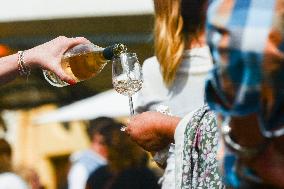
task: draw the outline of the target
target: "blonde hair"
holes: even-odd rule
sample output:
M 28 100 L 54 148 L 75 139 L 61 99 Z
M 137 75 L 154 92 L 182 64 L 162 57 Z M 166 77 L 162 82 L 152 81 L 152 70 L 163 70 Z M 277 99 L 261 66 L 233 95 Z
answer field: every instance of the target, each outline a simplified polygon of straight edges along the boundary
M 205 2 L 208 2 L 204 0 L 170 0 L 166 1 L 162 0 L 154 0 L 155 12 L 155 25 L 154 29 L 155 45 L 155 53 L 160 65 L 164 82 L 168 86 L 172 84 L 176 74 L 178 68 L 182 60 L 184 51 L 186 46 L 189 47 L 193 39 L 198 40 L 199 33 L 204 31 L 205 10 L 203 10 Z

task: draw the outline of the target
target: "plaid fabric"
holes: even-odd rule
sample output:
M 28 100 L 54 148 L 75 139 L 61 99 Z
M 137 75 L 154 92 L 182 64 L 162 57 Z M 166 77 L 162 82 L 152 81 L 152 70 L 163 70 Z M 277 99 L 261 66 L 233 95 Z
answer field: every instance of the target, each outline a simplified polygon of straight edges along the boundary
M 213 0 L 209 7 L 207 20 L 207 33 L 208 43 L 210 47 L 215 64 L 213 69 L 206 84 L 206 98 L 210 108 L 220 113 L 225 116 L 241 116 L 256 113 L 259 115 L 259 122 L 264 136 L 269 137 L 279 136 L 284 134 L 284 36 L 284 0 Z

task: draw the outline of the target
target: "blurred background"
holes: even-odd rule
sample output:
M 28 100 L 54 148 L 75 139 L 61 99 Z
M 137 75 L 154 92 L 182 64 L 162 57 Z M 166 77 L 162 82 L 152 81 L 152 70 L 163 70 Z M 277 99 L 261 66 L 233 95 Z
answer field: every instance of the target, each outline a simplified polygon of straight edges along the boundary
M 11 83 L 0 86 L 0 134 L 7 139 L 12 146 L 13 152 L 13 164 L 20 168 L 36 171 L 43 186 L 48 189 L 61 189 L 69 166 L 69 156 L 75 151 L 86 148 L 89 142 L 85 132 L 84 126 L 87 120 L 102 116 L 110 116 L 120 120 L 128 116 L 128 105 L 127 97 L 123 97 L 112 91 L 111 74 L 111 67 L 109 63 L 98 76 L 90 80 L 82 82 L 72 87 L 68 86 L 61 88 L 51 87 L 44 79 L 41 70 L 34 70 L 28 80 L 20 77 Z M 152 38 L 153 22 L 153 7 L 152 0 L 47 0 L 10 0 L 1 2 L 0 13 L 0 56 L 5 56 L 20 50 L 28 49 L 58 36 L 63 35 L 68 37 L 83 36 L 100 46 L 104 47 L 118 42 L 126 44 L 130 52 L 137 52 L 141 64 L 147 57 L 153 56 L 153 42 Z M 108 104 L 103 105 L 107 98 Z

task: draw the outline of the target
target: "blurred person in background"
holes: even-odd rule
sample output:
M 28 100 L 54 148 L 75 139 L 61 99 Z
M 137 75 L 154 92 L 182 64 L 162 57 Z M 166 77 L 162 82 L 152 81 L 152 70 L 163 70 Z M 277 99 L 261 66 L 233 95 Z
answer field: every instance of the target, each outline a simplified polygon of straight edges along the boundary
M 284 0 L 264 0 L 266 1 L 242 0 L 227 1 L 223 0 L 214 0 L 210 6 L 208 13 L 208 43 L 212 52 L 213 58 L 216 63 L 206 86 L 206 98 L 211 109 L 218 113 L 219 117 L 219 125 L 222 137 L 220 141 L 221 145 L 219 155 L 223 170 L 224 180 L 229 187 L 236 188 L 248 188 L 263 189 L 284 188 L 284 91 Z
M 21 167 L 21 166 L 17 168 L 17 173 L 26 181 L 30 188 L 31 189 L 44 189 L 44 186 L 41 184 L 39 175 L 38 174 L 35 170 L 31 168 L 23 167 Z
M 12 167 L 12 150 L 10 145 L 5 139 L 1 138 L 0 141 L 0 188 L 3 189 L 29 189 L 28 184 L 23 180 L 25 179 L 21 178 L 18 174 L 16 174 Z
M 117 124 L 115 120 L 111 118 L 107 117 L 98 117 L 97 119 L 91 120 L 87 129 L 87 133 L 91 143 L 89 149 L 73 153 L 70 159 L 72 164 L 72 165 L 68 174 L 68 189 L 84 189 L 86 185 L 86 182 L 90 174 L 95 170 L 102 166 L 106 165 L 108 160 L 109 151 L 109 147 L 105 142 L 112 143 L 112 134 L 113 130 L 117 130 Z
M 139 112 L 149 110 L 154 110 L 159 105 L 165 105 L 169 107 L 170 111 L 173 115 L 179 117 L 172 117 L 175 124 L 167 124 L 166 116 L 162 116 L 158 113 L 149 112 L 133 117 L 130 122 L 127 131 L 136 142 L 146 149 L 155 153 L 154 159 L 160 164 L 166 156 L 159 151 L 172 142 L 167 161 L 167 166 L 162 181 L 162 188 L 180 188 L 188 186 L 192 188 L 205 187 L 211 188 L 222 187 L 221 180 L 217 169 L 218 165 L 216 159 L 218 131 L 214 113 L 210 111 L 207 105 L 204 105 L 204 88 L 206 75 L 213 65 L 209 49 L 206 44 L 205 35 L 205 27 L 207 4 L 207 0 L 172 0 L 168 1 L 158 0 L 154 0 L 156 17 L 155 28 L 155 50 L 157 58 L 155 57 L 148 59 L 143 65 L 143 69 L 144 83 L 138 99 L 139 105 L 137 109 Z M 186 121 L 178 125 L 180 118 L 185 116 Z
M 73 79 L 66 75 L 60 65 L 61 59 L 64 52 L 68 49 L 76 45 L 83 43 L 91 43 L 86 39 L 82 37 L 69 38 L 61 36 L 52 40 L 40 45 L 30 49 L 23 51 L 19 51 L 18 53 L 7 56 L 0 58 L 0 84 L 4 84 L 14 79 L 19 75 L 25 76 L 27 77 L 30 73 L 31 69 L 36 68 L 40 68 L 49 70 L 53 72 L 57 75 L 64 81 L 70 84 L 74 84 L 77 83 Z
M 110 131 L 111 140 L 106 140 L 105 143 L 108 147 L 108 165 L 103 166 L 93 171 L 88 179 L 86 189 L 158 189 L 159 187 L 157 178 L 153 172 L 147 167 L 148 156 L 144 150 L 143 150 L 128 137 L 125 133 L 120 131 L 120 129 L 123 125 L 121 123 L 117 123 L 116 129 Z

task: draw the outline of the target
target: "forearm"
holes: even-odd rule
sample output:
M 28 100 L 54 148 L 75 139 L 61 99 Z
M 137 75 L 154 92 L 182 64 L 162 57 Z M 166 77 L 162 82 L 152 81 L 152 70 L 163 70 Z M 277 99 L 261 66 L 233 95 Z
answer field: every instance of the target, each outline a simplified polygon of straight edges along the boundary
M 8 82 L 14 79 L 18 74 L 18 63 L 17 65 L 18 55 L 16 54 L 15 54 L 1 58 L 0 59 L 0 84 L 3 84 Z
M 18 53 L 16 53 L 14 54 L 0 58 L 0 84 L 4 84 L 14 79 L 19 75 L 18 58 Z M 33 67 L 33 63 L 35 62 L 33 54 L 32 49 L 25 51 L 23 55 L 23 58 L 25 65 L 26 66 L 30 68 Z

